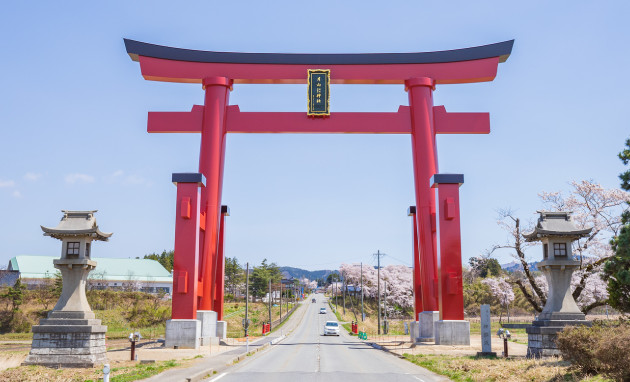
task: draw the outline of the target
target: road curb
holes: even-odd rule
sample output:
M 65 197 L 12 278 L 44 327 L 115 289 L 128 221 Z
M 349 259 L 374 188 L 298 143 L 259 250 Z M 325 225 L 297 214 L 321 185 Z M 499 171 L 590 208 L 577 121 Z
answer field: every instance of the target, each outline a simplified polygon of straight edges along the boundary
M 280 342 L 286 338 L 286 335 L 283 335 L 275 339 L 270 342 L 271 345 L 274 345 Z
M 401 359 L 405 359 L 405 357 L 391 351 L 385 347 L 372 342 L 367 342 L 365 343 L 376 349 L 387 353 L 391 355 Z
M 211 378 L 215 375 L 224 370 L 232 366 L 236 363 L 241 361 L 254 354 L 280 342 L 286 338 L 286 335 L 283 335 L 253 349 L 248 352 L 246 351 L 232 358 L 227 360 L 226 364 L 220 367 L 206 369 L 196 372 L 183 380 L 186 382 L 196 382 Z
M 226 364 L 222 367 L 210 368 L 206 369 L 196 372 L 188 377 L 184 378 L 184 382 L 196 382 L 211 378 L 215 375 L 233 365 L 260 351 L 269 347 L 271 343 L 268 342 L 253 349 L 248 352 L 247 351 L 232 358 L 227 360 Z
M 197 382 L 210 379 L 218 375 L 225 370 L 232 367 L 237 363 L 256 353 L 269 348 L 273 345 L 277 344 L 284 340 L 295 328 L 293 328 L 285 334 L 274 338 L 262 344 L 258 345 L 254 343 L 250 344 L 250 350 L 246 352 L 244 344 L 242 346 L 243 350 L 241 353 L 229 358 L 225 358 L 223 362 L 219 365 L 208 366 L 200 368 L 196 371 L 191 371 L 190 374 L 182 373 L 178 376 L 167 376 L 170 370 L 165 371 L 148 379 L 153 382 L 159 381 L 178 382 Z M 305 311 L 299 319 L 300 321 L 304 318 Z M 290 315 L 285 322 L 292 318 L 293 314 Z M 302 306 L 303 302 L 299 302 Z

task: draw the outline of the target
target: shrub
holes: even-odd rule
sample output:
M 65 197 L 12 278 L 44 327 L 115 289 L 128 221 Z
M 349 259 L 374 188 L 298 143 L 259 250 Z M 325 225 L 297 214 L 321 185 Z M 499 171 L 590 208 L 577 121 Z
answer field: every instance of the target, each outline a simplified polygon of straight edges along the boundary
M 569 361 L 582 372 L 588 374 L 600 374 L 618 381 L 630 381 L 630 333 L 630 324 L 622 320 L 617 326 L 597 323 L 591 328 L 585 327 L 567 327 L 558 335 L 557 345 L 565 360 Z

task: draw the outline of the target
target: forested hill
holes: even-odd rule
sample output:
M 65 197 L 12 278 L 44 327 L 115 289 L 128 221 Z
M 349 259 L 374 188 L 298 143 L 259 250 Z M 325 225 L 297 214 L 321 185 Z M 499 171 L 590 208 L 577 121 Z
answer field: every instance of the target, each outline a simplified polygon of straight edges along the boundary
M 338 271 L 328 270 L 322 270 L 310 271 L 298 268 L 290 267 L 280 267 L 280 272 L 286 273 L 295 278 L 307 278 L 310 280 L 316 280 L 320 278 L 325 279 L 330 274 Z

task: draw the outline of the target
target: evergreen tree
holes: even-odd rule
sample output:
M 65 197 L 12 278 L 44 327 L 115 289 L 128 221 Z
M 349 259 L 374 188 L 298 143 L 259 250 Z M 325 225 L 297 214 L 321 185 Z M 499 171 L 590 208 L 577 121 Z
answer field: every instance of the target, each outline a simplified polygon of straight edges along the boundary
M 250 290 L 253 296 L 258 297 L 264 296 L 268 291 L 268 284 L 270 279 L 274 283 L 281 281 L 282 276 L 278 266 L 274 263 L 267 264 L 267 259 L 264 259 L 260 266 L 254 268 L 250 278 Z
M 337 282 L 341 280 L 339 273 L 336 271 L 334 272 L 329 274 L 326 279 L 326 284 L 330 285 L 331 284 L 335 282 Z
M 608 282 L 609 304 L 614 308 L 623 312 L 630 312 L 630 211 L 626 210 L 622 215 L 622 220 L 624 224 L 618 236 L 614 238 L 611 243 L 616 254 L 605 264 L 604 271 L 604 275 Z M 626 139 L 626 147 L 618 156 L 626 166 L 630 161 L 630 139 Z M 622 182 L 621 188 L 630 192 L 630 169 L 619 175 Z
M 471 267 L 471 271 L 478 277 L 484 278 L 501 275 L 502 269 L 497 259 L 486 256 L 482 256 L 478 257 L 472 257 L 468 260 Z
M 61 272 L 57 270 L 54 275 L 54 280 L 52 288 L 53 294 L 57 299 L 61 296 L 63 285 L 63 281 Z
M 236 296 L 236 290 L 237 286 L 243 282 L 244 278 L 244 271 L 242 267 L 238 262 L 236 257 L 231 258 L 227 257 L 225 260 L 225 289 L 234 296 Z
M 167 271 L 172 272 L 173 267 L 174 255 L 174 250 L 168 251 L 164 250 L 161 254 L 152 253 L 144 256 L 144 259 L 150 259 L 158 261 Z
M 1 297 L 8 299 L 11 303 L 11 307 L 12 315 L 19 311 L 19 307 L 21 306 L 24 301 L 24 292 L 27 286 L 22 283 L 19 277 L 13 287 L 9 287 L 6 291 Z

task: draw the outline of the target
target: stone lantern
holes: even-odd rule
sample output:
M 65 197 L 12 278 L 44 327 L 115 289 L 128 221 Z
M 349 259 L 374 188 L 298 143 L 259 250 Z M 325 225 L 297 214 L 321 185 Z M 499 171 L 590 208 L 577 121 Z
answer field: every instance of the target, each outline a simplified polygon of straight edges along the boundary
M 86 285 L 88 274 L 98 265 L 91 257 L 91 244 L 93 240 L 107 241 L 113 233 L 103 233 L 99 229 L 94 216 L 95 211 L 64 211 L 64 216 L 55 228 L 41 227 L 45 235 L 62 241 L 61 259 L 54 259 L 54 267 L 61 271 L 63 283 L 62 293 L 53 310 L 49 312 L 47 318 L 40 320 L 40 324 L 32 327 L 33 339 L 31 351 L 25 361 L 24 365 L 41 365 L 53 367 L 92 367 L 106 361 L 105 335 L 107 327 L 102 325 L 91 310 L 86 297 Z
M 559 355 L 555 342 L 558 333 L 567 325 L 591 325 L 577 305 L 572 295 L 571 286 L 572 273 L 579 267 L 580 262 L 573 259 L 572 248 L 572 242 L 591 233 L 592 228 L 582 229 L 575 226 L 571 216 L 571 212 L 556 212 L 538 211 L 540 215 L 538 222 L 533 232 L 524 236 L 527 241 L 541 241 L 543 246 L 543 260 L 537 264 L 538 269 L 542 271 L 546 278 L 548 285 L 548 296 L 545 306 L 532 325 L 526 328 L 528 335 L 528 357 L 535 357 Z

